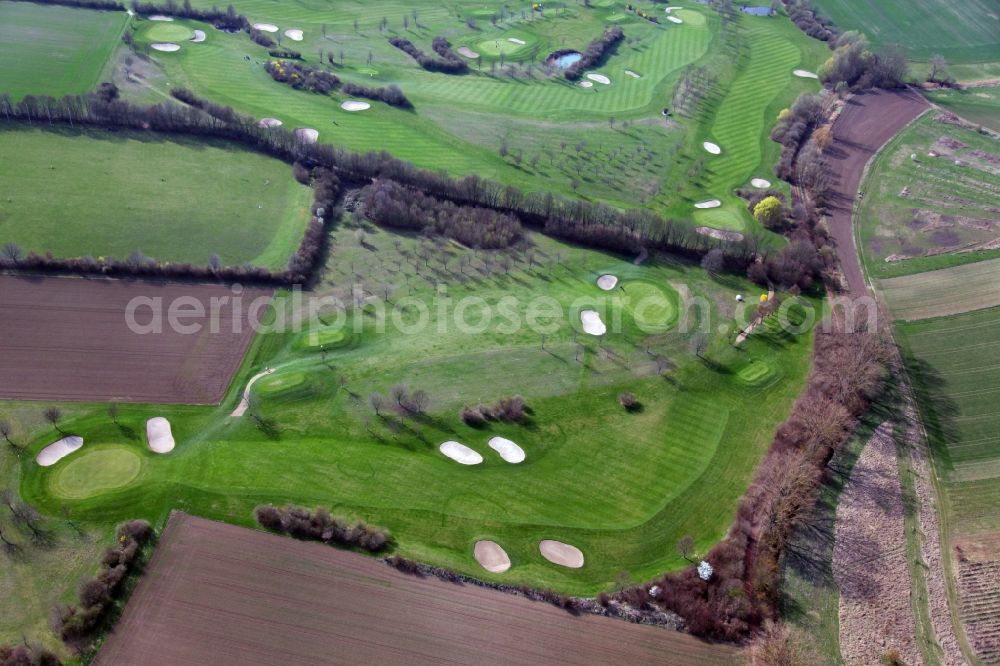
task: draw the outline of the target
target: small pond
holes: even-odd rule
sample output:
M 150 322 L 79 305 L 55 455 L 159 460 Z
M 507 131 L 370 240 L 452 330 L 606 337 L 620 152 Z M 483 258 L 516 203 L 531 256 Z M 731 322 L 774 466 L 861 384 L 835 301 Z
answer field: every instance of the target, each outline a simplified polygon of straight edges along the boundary
M 563 52 L 556 52 L 549 56 L 548 61 L 550 63 L 561 69 L 566 69 L 578 62 L 582 59 L 582 54 L 575 51 L 565 51 Z

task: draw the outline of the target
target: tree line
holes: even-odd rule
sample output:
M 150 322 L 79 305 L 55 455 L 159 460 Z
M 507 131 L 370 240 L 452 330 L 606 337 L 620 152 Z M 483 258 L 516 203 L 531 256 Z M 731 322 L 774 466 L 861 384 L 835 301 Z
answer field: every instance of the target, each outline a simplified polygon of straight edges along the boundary
M 369 525 L 362 521 L 351 522 L 339 517 L 332 516 L 327 508 L 320 507 L 313 511 L 300 507 L 292 506 L 281 508 L 270 505 L 258 505 L 254 511 L 255 520 L 263 527 L 271 531 L 286 534 L 300 539 L 321 541 L 328 544 L 361 549 L 371 552 L 377 552 L 388 547 L 391 542 L 391 537 L 387 529 Z
M 103 624 L 115 602 L 124 592 L 126 577 L 136 570 L 141 548 L 152 538 L 153 531 L 149 523 L 143 520 L 132 520 L 119 525 L 116 530 L 115 545 L 106 549 L 97 575 L 80 583 L 77 590 L 78 604 L 61 604 L 53 609 L 51 621 L 53 629 L 65 643 L 73 647 L 79 647 L 94 635 Z
M 399 37 L 393 37 L 388 40 L 390 44 L 406 53 L 424 69 L 431 72 L 437 72 L 449 74 L 464 74 L 468 72 L 468 65 L 451 50 L 448 40 L 442 37 L 435 37 L 432 43 L 435 50 L 442 58 L 433 58 L 418 48 L 409 40 Z
M 286 83 L 294 88 L 307 90 L 319 94 L 327 94 L 333 90 L 338 89 L 345 95 L 367 98 L 401 108 L 412 108 L 411 104 L 397 84 L 376 88 L 342 81 L 334 74 L 324 70 L 285 60 L 270 60 L 265 65 L 265 69 L 275 81 Z M 194 97 L 188 90 L 188 97 Z
M 416 189 L 404 186 L 388 178 L 380 177 L 362 191 L 365 215 L 371 220 L 384 227 L 432 231 L 437 234 L 454 239 L 467 246 L 485 249 L 496 249 L 508 247 L 522 237 L 521 223 L 512 215 L 481 207 L 460 206 L 448 200 L 427 195 Z
M 585 71 L 598 66 L 608 54 L 624 37 L 624 32 L 621 27 L 616 26 L 606 30 L 600 37 L 591 41 L 583 52 L 580 60 L 572 64 L 565 70 L 564 75 L 567 80 L 574 81 L 579 80 Z

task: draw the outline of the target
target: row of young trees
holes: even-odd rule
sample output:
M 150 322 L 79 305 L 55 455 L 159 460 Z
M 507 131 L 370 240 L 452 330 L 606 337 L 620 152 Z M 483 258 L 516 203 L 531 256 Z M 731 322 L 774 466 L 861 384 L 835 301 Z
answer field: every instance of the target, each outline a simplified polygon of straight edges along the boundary
M 364 188 L 362 195 L 365 213 L 369 219 L 382 226 L 418 230 L 430 229 L 435 233 L 457 240 L 467 246 L 488 249 L 496 249 L 508 247 L 522 237 L 521 223 L 512 215 L 481 207 L 460 206 L 446 199 L 439 199 L 386 178 L 377 178 L 372 184 Z
M 292 506 L 281 508 L 270 505 L 260 505 L 255 508 L 254 513 L 255 518 L 262 527 L 271 531 L 287 534 L 299 539 L 320 541 L 328 544 L 361 549 L 371 552 L 377 552 L 390 546 L 391 537 L 387 529 L 369 525 L 361 521 L 350 522 L 342 518 L 332 516 L 327 508 L 320 507 L 313 511 L 300 507 Z
M 444 37 L 435 37 L 433 41 L 433 48 L 442 58 L 433 58 L 418 48 L 409 40 L 399 37 L 393 37 L 388 40 L 390 44 L 406 53 L 412 58 L 423 68 L 428 71 L 450 74 L 464 74 L 468 72 L 468 65 L 462 60 L 450 49 L 450 45 Z M 444 55 L 450 54 L 451 58 Z
M 835 42 L 840 33 L 830 20 L 819 15 L 809 0 L 782 0 L 788 14 L 793 23 L 808 36 L 828 43 Z
M 465 406 L 460 413 L 460 418 L 468 425 L 474 427 L 484 427 L 488 422 L 497 421 L 504 421 L 514 423 L 522 423 L 528 418 L 528 406 L 522 397 L 518 395 L 501 398 L 494 405 L 481 404 L 473 406 Z
M 334 74 L 324 70 L 285 60 L 270 60 L 265 65 L 265 69 L 275 81 L 286 83 L 294 88 L 306 90 L 319 94 L 327 94 L 337 88 L 346 95 L 376 100 L 400 108 L 409 108 L 413 106 L 396 84 L 376 88 L 348 82 L 343 82 Z M 189 90 L 184 99 L 173 95 L 184 102 L 192 96 Z
M 800 523 L 815 500 L 827 463 L 884 384 L 888 359 L 886 343 L 872 333 L 841 330 L 816 334 L 812 371 L 805 391 L 795 404 L 787 421 L 779 428 L 770 451 L 758 468 L 750 488 L 741 500 L 735 524 L 726 538 L 704 556 L 713 569 L 710 579 L 704 580 L 693 565 L 652 582 L 659 589 L 650 597 L 648 585 L 623 591 L 621 598 L 638 605 L 648 602 L 683 616 L 691 633 L 704 637 L 730 641 L 744 641 L 767 620 L 777 618 L 779 597 L 779 560 L 793 529 Z
M 602 35 L 592 41 L 582 53 L 581 59 L 571 65 L 565 70 L 564 75 L 567 80 L 574 81 L 579 80 L 586 70 L 599 66 L 612 49 L 624 38 L 624 32 L 621 27 L 616 26 L 604 31 Z
M 54 630 L 68 645 L 79 646 L 93 636 L 102 625 L 116 599 L 123 591 L 123 583 L 136 564 L 140 550 L 153 536 L 153 531 L 149 523 L 143 520 L 132 520 L 118 526 L 114 546 L 108 548 L 103 555 L 99 573 L 95 576 L 82 582 L 78 588 L 78 605 L 57 605 L 52 612 L 52 625 Z
M 905 52 L 899 47 L 892 47 L 873 50 L 866 36 L 856 31 L 843 32 L 837 39 L 833 54 L 819 69 L 819 78 L 825 86 L 838 91 L 844 90 L 857 91 L 872 88 L 896 89 L 903 86 L 907 65 Z

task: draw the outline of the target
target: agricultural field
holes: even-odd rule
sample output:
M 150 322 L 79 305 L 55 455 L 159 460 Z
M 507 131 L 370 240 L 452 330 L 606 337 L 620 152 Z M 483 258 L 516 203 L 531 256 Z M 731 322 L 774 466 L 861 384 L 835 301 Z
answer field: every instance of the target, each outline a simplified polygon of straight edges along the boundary
M 924 61 L 939 53 L 952 63 L 976 63 L 1000 60 L 1000 13 L 995 3 L 985 0 L 968 0 L 958 3 L 941 0 L 919 0 L 908 2 L 900 0 L 883 0 L 877 3 L 864 0 L 818 0 L 816 4 L 822 12 L 830 17 L 841 30 L 858 30 L 867 34 L 874 44 L 881 46 L 904 45 L 910 59 Z
M 863 188 L 863 199 L 857 210 L 859 243 L 864 262 L 872 278 L 885 278 L 952 266 L 995 256 L 1000 245 L 1000 228 L 997 221 L 1000 213 L 1000 141 L 942 120 L 941 114 L 931 111 L 894 138 L 876 158 Z
M 1000 306 L 1000 259 L 992 259 L 979 262 L 880 280 L 879 285 L 885 296 L 894 319 L 908 321 L 953 315 L 984 308 Z
M 58 96 L 81 93 L 94 89 L 99 82 L 126 26 L 127 16 L 122 13 L 102 12 L 62 7 L 47 7 L 29 2 L 1 2 L 0 7 L 0 93 L 8 93 L 18 99 L 28 94 Z
M 289 165 L 224 142 L 200 141 L 176 137 L 169 140 L 140 133 L 37 128 L 0 124 L 0 150 L 6 157 L 0 165 L 0 243 L 16 243 L 26 252 L 50 253 L 59 258 L 92 256 L 124 259 L 137 250 L 160 261 L 205 265 L 215 253 L 224 265 L 251 264 L 281 270 L 297 248 L 309 218 L 312 191 L 294 180 Z
M 996 397 L 1000 389 L 994 364 L 1000 350 L 1000 308 L 990 307 L 957 315 L 897 324 L 897 338 L 903 347 L 943 486 L 943 522 L 946 526 L 946 542 L 953 565 L 957 599 L 955 605 L 972 649 L 986 663 L 993 663 L 1000 655 L 997 618 L 1000 614 L 1000 588 L 996 583 L 995 573 L 1000 564 L 1000 433 L 1000 413 Z
M 171 517 L 157 550 L 116 631 L 95 659 L 94 664 L 133 663 L 154 654 L 160 663 L 188 663 L 208 660 L 221 664 L 306 663 L 329 660 L 331 654 L 344 661 L 389 663 L 423 661 L 490 663 L 500 655 L 514 655 L 525 662 L 579 664 L 622 659 L 635 663 L 655 661 L 668 653 L 673 660 L 710 665 L 733 663 L 737 652 L 731 647 L 704 643 L 684 634 L 592 616 L 575 617 L 553 607 L 471 585 L 459 585 L 406 575 L 365 557 L 177 513 Z M 380 622 L 359 621 L 359 618 L 394 618 L 391 629 Z M 296 620 L 288 623 L 291 608 Z M 273 632 L 276 623 L 285 629 Z
M 1000 131 L 1000 86 L 974 87 L 963 89 L 942 89 L 926 92 L 927 96 L 931 101 L 973 123 L 977 123 L 996 131 Z

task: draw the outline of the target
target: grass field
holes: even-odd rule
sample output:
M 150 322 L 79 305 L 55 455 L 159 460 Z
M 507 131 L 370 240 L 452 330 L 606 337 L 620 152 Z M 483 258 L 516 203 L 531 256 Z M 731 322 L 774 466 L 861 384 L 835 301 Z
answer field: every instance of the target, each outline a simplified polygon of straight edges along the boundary
M 863 260 L 871 276 L 885 278 L 952 266 L 995 256 L 1000 240 L 996 201 L 1000 191 L 1000 142 L 988 136 L 940 121 L 932 110 L 894 138 L 876 158 L 863 185 L 864 197 L 857 211 L 858 231 Z
M 963 89 L 942 89 L 926 93 L 928 98 L 933 102 L 971 122 L 981 124 L 996 131 L 1000 131 L 1000 86 Z
M 907 321 L 959 314 L 980 309 L 1000 306 L 1000 259 L 992 259 L 969 264 L 882 280 L 878 283 L 885 295 L 894 318 Z
M 308 221 L 312 190 L 294 181 L 287 164 L 228 144 L 181 139 L 165 140 L 142 134 L 16 128 L 0 125 L 0 150 L 6 157 L 0 164 L 0 243 L 17 243 L 25 250 L 59 257 L 112 256 L 124 259 L 135 249 L 162 261 L 207 264 L 210 254 L 217 253 L 225 265 L 240 265 L 246 262 L 281 270 L 297 247 Z
M 77 485 L 67 497 L 58 465 L 42 470 L 24 458 L 22 493 L 49 514 L 68 504 L 74 517 L 100 525 L 138 514 L 157 520 L 169 506 L 246 525 L 253 505 L 265 501 L 319 504 L 390 527 L 405 555 L 493 579 L 544 585 L 582 594 L 608 588 L 624 569 L 636 580 L 684 563 L 671 544 L 690 533 L 703 551 L 724 534 L 752 470 L 801 387 L 808 364 L 809 341 L 764 327 L 739 351 L 726 342 L 735 333 L 733 293 L 751 291 L 743 280 L 710 281 L 693 265 L 669 262 L 640 267 L 604 254 L 568 248 L 538 236 L 533 268 L 523 257 L 509 276 L 485 266 L 480 252 L 464 281 L 455 275 L 463 251 L 447 244 L 436 251 L 450 268 L 423 265 L 411 240 L 397 248 L 388 234 L 372 233 L 362 248 L 347 229 L 334 239 L 335 254 L 320 293 L 336 295 L 354 280 L 376 294 L 387 281 L 400 287 L 391 299 L 400 305 L 400 326 L 411 325 L 419 310 L 401 309 L 407 298 L 428 298 L 433 288 L 421 284 L 450 274 L 447 297 L 455 304 L 470 295 L 496 307 L 504 296 L 520 299 L 514 311 L 524 315 L 524 300 L 545 294 L 569 309 L 542 343 L 536 332 L 503 333 L 502 322 L 473 335 L 453 329 L 431 308 L 428 325 L 435 334 L 376 333 L 378 319 L 356 313 L 365 323 L 349 343 L 324 353 L 302 342 L 308 333 L 262 335 L 228 400 L 218 409 L 124 406 L 118 422 L 140 433 L 144 419 L 159 414 L 170 418 L 179 446 L 167 457 L 147 452 L 141 436 L 129 440 L 99 407 L 65 425 L 90 441 L 124 447 L 143 459 L 142 474 L 126 486 L 99 489 L 90 497 Z M 620 332 L 615 332 L 614 313 L 624 296 L 599 291 L 593 281 L 608 272 L 621 276 L 623 287 L 645 283 L 667 295 L 674 290 L 704 299 L 696 319 L 713 315 L 710 366 L 694 358 L 682 323 L 647 336 L 624 307 Z M 457 418 L 461 406 L 522 394 L 533 411 L 527 425 L 495 423 L 481 430 L 467 426 Z M 429 394 L 432 404 L 426 417 L 407 417 L 390 409 L 380 418 L 366 405 L 367 396 L 402 381 Z M 227 419 L 246 377 L 265 365 L 277 369 L 256 392 L 260 416 L 274 427 L 261 431 L 250 418 Z M 581 547 L 588 561 L 582 570 L 562 570 L 543 561 L 536 547 L 542 538 L 557 538 Z M 512 557 L 514 568 L 502 575 L 486 574 L 471 558 L 471 545 L 479 538 L 497 539 Z M 454 438 L 488 455 L 484 465 L 462 468 L 437 453 L 438 443 Z M 527 451 L 527 462 L 513 467 L 490 455 L 485 441 L 495 433 L 515 440 Z M 600 343 L 576 333 L 579 308 L 604 309 L 610 332 Z M 769 364 L 774 374 L 764 382 L 739 379 L 740 372 L 753 363 Z M 644 406 L 640 413 L 627 413 L 616 402 L 621 390 L 634 391 Z M 666 378 L 657 375 L 656 354 L 668 358 Z M 31 451 L 52 439 L 42 431 Z M 479 321 L 476 307 L 466 314 L 471 326 Z
M 1 2 L 0 7 L 0 92 L 10 93 L 16 100 L 28 94 L 60 96 L 87 92 L 95 87 L 126 25 L 126 15 L 122 12 L 102 12 L 53 6 L 44 6 L 28 2 Z
M 941 0 L 919 0 L 908 2 L 897 0 L 883 0 L 877 3 L 864 0 L 818 0 L 817 6 L 843 30 L 859 30 L 867 34 L 875 45 L 905 44 L 910 59 L 925 60 L 936 54 L 942 54 L 949 62 L 968 63 L 1000 60 L 1000 13 L 995 3 L 988 0 L 968 0 L 958 3 Z

